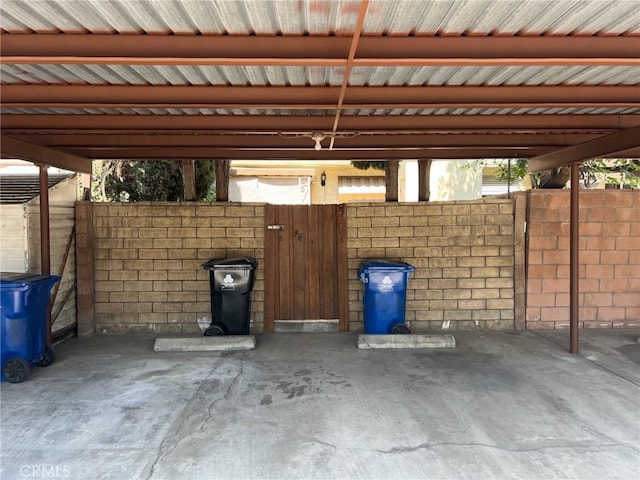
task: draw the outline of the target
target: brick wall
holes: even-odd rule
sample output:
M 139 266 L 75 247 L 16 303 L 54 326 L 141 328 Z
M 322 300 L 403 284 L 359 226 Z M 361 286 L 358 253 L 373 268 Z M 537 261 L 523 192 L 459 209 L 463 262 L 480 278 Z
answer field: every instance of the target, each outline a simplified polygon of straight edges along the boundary
M 493 199 L 475 201 L 442 202 L 403 204 L 349 204 L 347 213 L 348 225 L 349 292 L 350 329 L 355 332 L 363 329 L 363 286 L 358 279 L 358 267 L 362 261 L 370 258 L 405 261 L 417 267 L 409 279 L 407 295 L 407 320 L 414 331 L 452 329 L 510 329 L 514 327 L 514 222 L 512 200 Z
M 201 264 L 212 258 L 252 256 L 263 266 L 264 262 L 264 206 L 255 204 L 140 203 L 122 204 L 115 203 L 91 204 L 94 230 L 95 308 L 96 333 L 198 333 L 211 319 L 209 272 L 201 268 Z M 258 268 L 254 290 L 251 297 L 251 331 L 260 332 L 263 326 L 264 268 Z
M 640 191 L 610 190 L 582 190 L 580 194 L 580 264 L 579 271 L 580 309 L 579 314 L 580 326 L 584 328 L 602 328 L 640 326 Z M 569 191 L 531 191 L 530 196 L 530 206 L 528 226 L 528 262 L 526 328 L 569 328 Z

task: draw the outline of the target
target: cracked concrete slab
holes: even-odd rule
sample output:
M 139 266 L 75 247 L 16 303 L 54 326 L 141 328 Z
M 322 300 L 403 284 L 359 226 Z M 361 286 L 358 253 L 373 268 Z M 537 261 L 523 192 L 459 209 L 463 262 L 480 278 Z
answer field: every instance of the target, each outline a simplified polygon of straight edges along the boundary
M 457 348 L 439 350 L 356 350 L 356 334 L 274 334 L 257 336 L 259 349 L 241 352 L 153 352 L 153 337 L 100 337 L 70 340 L 57 347 L 58 361 L 48 368 L 36 369 L 25 384 L 1 384 L 0 478 L 24 478 L 36 472 L 61 475 L 70 479 L 270 479 L 274 478 L 327 479 L 481 478 L 486 479 L 636 479 L 640 470 L 640 381 L 638 331 L 586 331 L 582 334 L 583 356 L 571 356 L 564 347 L 568 332 L 456 332 Z

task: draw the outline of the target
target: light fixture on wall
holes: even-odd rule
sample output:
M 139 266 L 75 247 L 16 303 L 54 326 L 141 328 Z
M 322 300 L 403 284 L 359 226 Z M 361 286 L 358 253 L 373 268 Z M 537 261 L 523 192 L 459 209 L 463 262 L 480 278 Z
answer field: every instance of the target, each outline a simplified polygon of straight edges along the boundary
M 313 132 L 311 135 L 311 139 L 315 141 L 315 145 L 314 149 L 319 152 L 322 148 L 321 141 L 324 140 L 325 136 L 323 133 L 319 132 Z
M 325 171 L 323 171 L 320 177 L 321 182 L 321 186 L 324 187 L 326 184 L 327 175 L 326 175 Z

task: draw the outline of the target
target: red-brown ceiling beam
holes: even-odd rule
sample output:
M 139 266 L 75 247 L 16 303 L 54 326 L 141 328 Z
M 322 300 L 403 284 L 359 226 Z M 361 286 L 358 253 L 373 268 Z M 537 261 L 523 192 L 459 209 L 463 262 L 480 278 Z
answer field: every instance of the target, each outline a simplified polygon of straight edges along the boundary
M 202 58 L 144 57 L 70 57 L 12 56 L 14 57 L 0 57 L 0 64 L 12 65 L 152 65 L 197 66 L 275 66 L 298 67 L 345 67 L 347 62 L 342 59 L 311 59 L 251 58 Z M 628 58 L 604 58 L 600 57 L 588 58 L 577 58 L 555 57 L 553 58 L 490 58 L 486 59 L 470 58 L 407 58 L 389 59 L 383 58 L 355 59 L 351 62 L 352 67 L 421 67 L 466 66 L 487 67 L 502 66 L 640 66 L 640 59 Z
M 347 109 L 349 104 L 362 104 L 375 103 L 388 105 L 421 103 L 438 104 L 445 104 L 449 103 L 462 104 L 495 103 L 516 104 L 523 103 L 527 104 L 562 103 L 578 103 L 585 102 L 595 104 L 600 103 L 604 104 L 622 102 L 640 103 L 640 88 L 636 86 L 480 86 L 428 86 L 422 87 L 404 86 L 402 87 L 351 87 L 347 92 L 345 103 Z
M 623 150 L 618 151 L 613 154 L 602 155 L 603 158 L 631 158 L 640 159 L 640 147 Z
M 636 127 L 619 132 L 607 135 L 573 146 L 533 158 L 528 161 L 528 172 L 537 172 L 561 166 L 573 162 L 580 161 L 613 154 L 631 149 L 640 147 L 640 127 Z
M 409 58 L 387 59 L 380 58 L 362 59 L 354 59 L 353 67 L 413 67 L 469 66 L 482 67 L 505 66 L 622 66 L 640 66 L 640 58 L 613 58 L 609 57 L 571 58 L 564 57 L 542 58 L 515 58 L 511 57 L 495 58 L 471 58 L 467 57 L 451 58 Z M 144 63 L 148 65 L 153 63 Z
M 83 108 L 115 108 L 124 109 L 147 108 L 165 109 L 174 108 L 230 109 L 278 110 L 293 111 L 305 111 L 313 110 L 327 114 L 332 114 L 335 110 L 335 104 L 331 103 L 324 104 L 320 103 L 312 104 L 308 103 L 286 104 L 252 103 L 253 104 L 223 103 L 197 103 L 193 104 L 175 103 L 110 103 L 82 102 L 78 103 L 60 102 L 44 102 L 36 104 L 27 102 L 0 102 L 4 108 L 20 108 L 25 109 L 29 108 L 48 109 Z M 361 105 L 350 105 L 349 108 L 390 108 L 386 106 L 375 107 L 375 105 L 359 106 Z M 571 106 L 576 104 L 552 104 L 551 107 L 556 107 Z M 614 107 L 628 107 L 628 104 L 615 104 Z M 599 105 L 581 104 L 585 108 Z M 459 108 L 460 104 L 449 104 Z M 402 108 L 401 105 L 396 108 Z
M 353 66 L 353 62 L 364 23 L 369 3 L 369 0 L 362 0 L 360 6 L 359 13 L 350 47 L 348 58 L 346 63 L 336 111 L 332 129 L 332 133 L 335 133 L 337 130 L 347 88 L 349 84 L 350 77 Z M 331 137 L 329 148 L 333 150 L 335 139 L 335 137 Z
M 9 65 L 143 65 L 213 66 L 295 66 L 344 67 L 346 60 L 338 58 L 328 58 L 306 59 L 302 58 L 286 59 L 270 57 L 258 58 L 243 58 L 216 57 L 198 58 L 170 57 L 81 57 L 59 56 L 1 56 L 0 64 Z M 568 59 L 578 65 L 601 64 L 606 61 L 608 65 L 621 65 L 636 64 L 632 59 L 602 59 L 596 64 L 594 59 Z M 397 61 L 386 59 L 380 59 L 381 65 L 395 66 Z M 427 64 L 452 64 L 438 59 L 434 59 Z M 538 65 L 540 61 L 548 62 L 558 60 L 554 59 L 537 60 L 533 59 L 533 64 Z M 532 59 L 520 59 L 527 64 L 531 64 Z M 363 66 L 368 66 L 363 62 Z M 500 60 L 492 60 L 496 62 Z
M 109 105 L 171 106 L 197 107 L 205 105 L 222 108 L 303 108 L 312 109 L 335 108 L 340 94 L 340 87 L 310 87 L 170 86 L 109 86 L 87 85 L 4 85 L 0 91 L 0 100 L 6 108 L 13 105 L 30 106 L 57 105 L 62 106 Z M 455 105 L 569 105 L 640 106 L 640 87 L 632 85 L 614 86 L 440 86 L 350 87 L 346 92 L 344 108 L 409 108 L 413 107 Z
M 103 149 L 93 149 L 67 148 L 68 153 L 79 154 L 96 159 L 157 159 L 168 158 L 265 160 L 270 159 L 315 160 L 356 160 L 417 159 L 428 156 L 434 159 L 512 158 L 530 158 L 557 151 L 557 147 L 542 147 L 462 148 L 437 148 L 358 150 L 350 149 L 336 149 L 332 150 L 324 149 L 317 156 L 315 151 L 307 149 L 228 149 L 197 147 L 161 147 L 157 148 L 143 147 L 134 147 L 126 149 L 119 148 Z M 640 158 L 640 147 L 609 155 L 603 155 L 602 158 Z
M 79 34 L 3 34 L 1 38 L 3 63 L 11 57 L 53 57 L 70 59 L 88 57 L 107 59 L 126 59 L 125 63 L 131 64 L 133 58 L 148 59 L 156 64 L 162 59 L 221 59 L 245 61 L 271 59 L 275 61 L 288 60 L 344 60 L 348 57 L 352 37 L 286 37 L 139 35 Z M 638 59 L 640 38 L 631 36 L 601 37 L 378 37 L 361 37 L 359 42 L 356 60 L 381 59 L 391 60 L 404 59 L 630 59 Z
M 340 91 L 339 87 L 240 87 L 218 86 L 113 86 L 91 85 L 3 85 L 0 91 L 0 100 L 4 106 L 15 103 L 28 104 L 94 104 L 98 105 L 123 104 L 147 104 L 182 105 L 211 104 L 237 105 L 240 109 L 242 105 L 261 104 L 303 106 L 321 105 L 322 107 L 335 108 Z
M 24 138 L 37 135 L 91 135 L 97 136 L 114 135 L 147 135 L 151 136 L 164 135 L 189 136 L 234 136 L 279 136 L 289 138 L 296 136 L 310 136 L 319 130 L 235 130 L 231 129 L 223 130 L 196 129 L 192 130 L 168 129 L 130 129 L 122 128 L 100 129 L 77 129 L 44 128 L 40 129 L 2 129 L 4 134 Z M 336 135 L 338 138 L 351 137 L 356 135 L 369 136 L 394 135 L 443 135 L 464 133 L 469 134 L 502 134 L 539 135 L 543 134 L 556 135 L 603 135 L 622 130 L 618 128 L 573 128 L 567 126 L 563 128 L 466 128 L 439 128 L 404 130 L 400 130 L 392 128 L 356 131 L 339 130 Z M 638 122 L 634 125 L 640 125 L 640 116 Z M 331 132 L 323 132 L 330 136 Z
M 68 152 L 81 155 L 89 156 L 96 159 L 174 159 L 281 159 L 300 160 L 304 159 L 315 160 L 371 160 L 428 158 L 439 159 L 505 158 L 510 157 L 530 157 L 553 151 L 556 147 L 516 147 L 494 148 L 467 147 L 447 148 L 440 147 L 432 148 L 380 149 L 348 149 L 336 148 L 332 150 L 324 149 L 320 151 L 316 151 L 311 148 L 297 148 L 284 150 L 280 148 L 267 149 L 235 148 L 181 147 L 132 147 L 130 148 L 66 148 Z
M 5 135 L 0 135 L 0 156 L 4 158 L 17 158 L 37 163 L 41 163 L 68 170 L 84 173 L 92 173 L 91 159 L 86 157 L 68 153 L 27 142 Z
M 202 109 L 221 109 L 228 110 L 235 109 L 274 110 L 283 111 L 287 114 L 294 112 L 322 111 L 328 113 L 335 111 L 335 104 L 271 104 L 265 103 L 241 104 L 199 103 L 195 104 L 135 103 L 43 103 L 38 104 L 17 102 L 8 103 L 0 102 L 4 108 L 70 109 L 112 108 L 125 109 L 160 109 L 179 108 Z M 463 103 L 459 102 L 437 103 L 398 103 L 394 104 L 384 103 L 350 104 L 343 108 L 351 110 L 392 109 L 470 109 L 503 108 L 507 109 L 558 108 L 640 108 L 640 102 L 631 101 L 621 102 L 549 102 L 537 103 L 533 102 L 521 103 L 513 102 L 509 103 L 496 101 L 486 102 Z
M 253 36 L 198 36 L 176 35 L 123 35 L 101 34 L 43 34 L 5 34 L 1 35 L 3 57 L 19 56 L 66 57 L 145 57 L 151 58 L 166 57 L 192 59 L 221 58 L 268 58 L 299 59 L 314 58 L 318 59 L 347 58 L 352 37 L 343 36 L 331 37 L 308 36 L 302 37 L 281 36 L 277 37 Z
M 183 130 L 261 132 L 304 131 L 326 131 L 331 129 L 333 116 L 273 115 L 118 115 L 68 114 L 64 115 L 52 114 L 0 115 L 0 124 L 5 132 L 26 129 L 59 131 L 108 131 L 115 130 L 130 131 Z M 566 132 L 573 129 L 588 130 L 610 130 L 630 128 L 640 125 L 640 115 L 600 115 L 596 114 L 582 115 L 563 114 L 557 115 L 406 115 L 342 116 L 339 131 L 356 131 L 360 132 L 388 130 L 412 131 L 417 130 L 431 130 L 443 132 L 461 130 L 496 130 L 521 131 L 561 129 Z
M 112 134 L 104 135 L 77 134 L 73 135 L 20 135 L 21 139 L 55 148 L 79 147 L 83 148 L 106 147 L 156 147 L 165 146 L 170 147 L 193 146 L 231 148 L 235 147 L 250 148 L 312 148 L 315 142 L 309 137 L 301 137 L 273 135 L 211 135 L 201 134 L 175 135 L 163 133 L 158 135 L 143 134 L 131 135 Z M 556 146 L 560 147 L 577 144 L 600 137 L 596 134 L 431 134 L 399 135 L 384 134 L 380 135 L 358 135 L 353 137 L 339 138 L 341 148 L 393 148 L 475 146 L 501 147 L 506 146 Z

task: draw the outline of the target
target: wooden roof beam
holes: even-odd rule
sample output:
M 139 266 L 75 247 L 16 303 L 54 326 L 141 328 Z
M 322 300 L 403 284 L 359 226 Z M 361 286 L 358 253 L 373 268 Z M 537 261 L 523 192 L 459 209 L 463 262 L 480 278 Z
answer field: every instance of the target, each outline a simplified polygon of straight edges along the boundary
M 587 160 L 603 156 L 608 156 L 617 153 L 640 147 L 640 127 L 635 127 L 624 131 L 602 136 L 598 138 L 566 148 L 545 154 L 529 159 L 528 164 L 528 171 L 532 173 L 554 168 L 570 163 Z
M 0 153 L 3 158 L 17 158 L 33 162 L 39 164 L 44 164 L 64 169 L 82 173 L 92 173 L 92 163 L 91 159 L 80 155 L 72 154 L 27 142 L 5 135 L 0 135 Z

